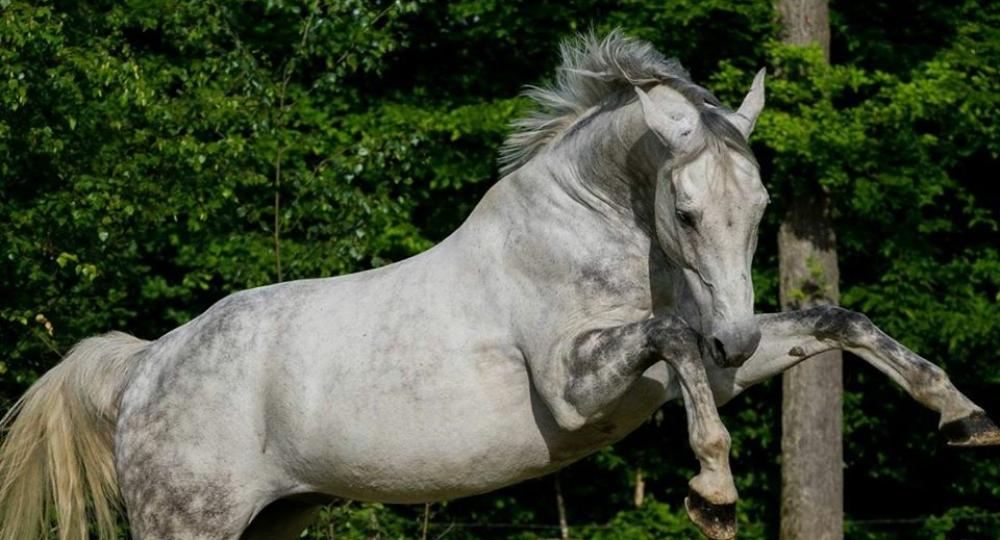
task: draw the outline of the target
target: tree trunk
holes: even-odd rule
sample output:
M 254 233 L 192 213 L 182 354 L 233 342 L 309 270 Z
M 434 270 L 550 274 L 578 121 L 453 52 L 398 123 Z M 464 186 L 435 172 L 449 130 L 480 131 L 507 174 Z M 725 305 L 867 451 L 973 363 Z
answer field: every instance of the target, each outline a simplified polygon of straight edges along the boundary
M 777 0 L 777 5 L 781 19 L 782 42 L 789 44 L 803 46 L 820 45 L 828 62 L 830 55 L 830 31 L 827 0 Z
M 840 540 L 843 536 L 842 406 L 842 364 L 840 351 L 832 351 L 814 357 L 787 371 L 783 377 L 782 428 L 782 479 L 781 540 Z M 799 309 L 826 303 L 835 304 L 839 298 L 838 281 L 839 277 L 833 232 L 828 217 L 828 205 L 824 196 L 802 197 L 792 203 L 779 232 L 779 250 L 781 282 L 781 302 L 784 309 Z
M 842 367 L 840 351 L 833 351 L 812 358 L 783 374 L 781 540 L 838 540 L 843 539 Z M 779 231 L 780 297 L 782 309 L 798 309 L 823 304 L 836 304 L 839 300 L 839 273 L 836 251 L 836 239 L 829 216 L 829 201 L 817 186 L 809 186 L 811 194 L 797 196 L 788 210 Z M 798 45 L 819 44 L 828 60 L 830 33 L 826 0 L 777 0 L 782 19 L 783 41 Z

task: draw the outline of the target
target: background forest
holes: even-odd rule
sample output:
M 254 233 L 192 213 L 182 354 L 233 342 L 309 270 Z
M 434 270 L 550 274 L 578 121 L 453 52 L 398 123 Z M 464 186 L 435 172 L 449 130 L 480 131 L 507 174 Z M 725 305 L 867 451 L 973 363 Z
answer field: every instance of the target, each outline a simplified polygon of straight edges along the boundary
M 462 0 L 452 2 L 335 0 L 317 2 L 168 0 L 28 2 L 0 1 L 0 409 L 5 409 L 77 340 L 114 328 L 155 339 L 233 291 L 283 280 L 334 275 L 387 264 L 428 248 L 455 228 L 497 177 L 496 152 L 510 122 L 529 106 L 518 92 L 553 75 L 559 41 L 581 31 L 620 28 L 679 58 L 697 80 L 735 107 L 759 67 L 769 67 L 768 103 L 752 141 L 772 198 L 754 267 L 759 311 L 777 310 L 777 222 L 801 185 L 820 184 L 830 197 L 839 244 L 843 305 L 866 313 L 889 333 L 947 370 L 961 390 L 996 415 L 1000 413 L 1000 166 L 1000 4 L 986 0 L 873 0 L 831 2 L 832 60 L 828 65 L 819 50 L 782 46 L 771 0 L 653 0 L 553 2 Z M 1000 539 L 1000 461 L 996 450 L 952 450 L 936 435 L 936 419 L 868 365 L 846 357 L 844 417 L 847 537 L 862 539 Z M 683 408 L 671 402 L 629 438 L 560 473 L 558 480 L 572 537 L 601 539 L 698 538 L 681 505 L 697 463 L 687 447 Z M 740 494 L 741 538 L 776 538 L 780 495 L 780 381 L 749 390 L 721 411 L 733 438 L 733 465 Z M 555 478 L 547 477 L 487 495 L 431 505 L 427 537 L 528 539 L 559 537 Z M 307 538 L 420 538 L 425 508 L 352 503 L 328 507 Z

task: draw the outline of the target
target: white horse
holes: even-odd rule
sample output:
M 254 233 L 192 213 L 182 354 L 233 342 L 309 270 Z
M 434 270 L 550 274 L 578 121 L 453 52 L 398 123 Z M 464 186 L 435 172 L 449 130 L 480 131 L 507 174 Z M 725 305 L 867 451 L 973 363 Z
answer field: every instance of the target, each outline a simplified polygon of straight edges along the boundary
M 506 144 L 504 175 L 455 233 L 425 253 L 383 268 L 335 278 L 288 282 L 232 294 L 195 319 L 151 343 L 117 333 L 85 340 L 30 389 L 4 421 L 9 431 L 0 456 L 0 540 L 42 537 L 53 514 L 63 540 L 85 539 L 88 514 L 95 517 L 101 538 L 113 537 L 114 504 L 120 494 L 135 539 L 296 539 L 324 496 L 393 503 L 436 501 L 481 493 L 557 470 L 627 435 L 668 399 L 684 398 L 691 446 L 702 465 L 685 502 L 691 518 L 712 539 L 734 536 L 736 491 L 728 464 L 729 436 L 715 409 L 748 387 L 824 350 L 849 349 L 888 375 L 920 402 L 937 412 L 952 444 L 1000 444 L 1000 433 L 978 407 L 955 389 L 943 371 L 886 336 L 860 314 L 833 307 L 755 316 L 750 271 L 759 221 L 769 199 L 746 141 L 765 102 L 762 71 L 736 113 L 727 109 L 647 44 L 615 33 L 600 41 L 588 36 L 565 47 L 556 86 L 531 92 L 541 107 Z

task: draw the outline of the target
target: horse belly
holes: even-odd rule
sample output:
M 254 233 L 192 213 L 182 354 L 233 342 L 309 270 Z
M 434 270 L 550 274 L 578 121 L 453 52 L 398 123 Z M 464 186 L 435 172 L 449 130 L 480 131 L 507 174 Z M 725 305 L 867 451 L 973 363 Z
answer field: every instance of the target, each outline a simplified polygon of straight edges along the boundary
M 313 380 L 305 392 L 297 391 L 302 407 L 294 419 L 275 421 L 273 431 L 286 431 L 280 438 L 296 441 L 288 448 L 294 475 L 317 490 L 352 499 L 391 502 L 414 502 L 452 498 L 490 490 L 542 473 L 550 464 L 549 450 L 532 406 L 530 384 L 523 363 L 501 357 L 481 357 L 452 362 L 438 360 L 406 371 L 390 371 L 378 377 L 372 377 L 373 370 L 339 371 L 332 381 Z M 406 359 L 417 365 L 421 359 Z
M 332 386 L 314 384 L 315 405 L 301 412 L 298 420 L 311 419 L 297 434 L 288 434 L 296 443 L 293 475 L 310 489 L 350 499 L 394 503 L 409 503 L 450 499 L 486 492 L 554 471 L 622 438 L 638 426 L 665 398 L 659 373 L 655 373 L 603 421 L 574 432 L 562 431 L 532 387 L 523 359 L 502 355 L 487 355 L 442 364 L 438 369 L 425 366 L 419 378 L 340 377 Z

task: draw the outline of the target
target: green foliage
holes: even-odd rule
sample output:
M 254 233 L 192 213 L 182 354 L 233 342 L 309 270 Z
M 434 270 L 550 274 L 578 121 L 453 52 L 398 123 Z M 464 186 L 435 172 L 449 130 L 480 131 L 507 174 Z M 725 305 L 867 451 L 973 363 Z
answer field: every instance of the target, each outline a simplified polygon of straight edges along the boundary
M 1000 145 L 1000 7 L 984 0 L 833 3 L 832 65 L 817 50 L 786 47 L 777 40 L 777 20 L 770 0 L 529 3 L 477 0 L 451 2 L 334 0 L 245 2 L 174 0 L 64 3 L 0 1 L 0 403 L 5 407 L 82 337 L 116 328 L 153 339 L 194 316 L 228 292 L 275 281 L 340 274 L 386 264 L 426 249 L 455 228 L 497 177 L 494 155 L 509 122 L 524 110 L 519 87 L 551 78 L 559 40 L 592 27 L 600 33 L 618 25 L 681 59 L 695 77 L 736 106 L 758 67 L 768 66 L 768 104 L 753 141 L 773 202 L 763 231 L 754 274 L 760 310 L 777 305 L 776 226 L 787 201 L 818 185 L 831 195 L 839 244 L 844 304 L 865 312 L 884 329 L 947 369 L 956 383 L 987 408 L 1000 412 L 1000 367 L 993 360 L 1000 347 L 1000 202 L 994 184 Z M 935 420 L 870 368 L 848 363 L 845 413 L 848 534 L 850 538 L 996 538 L 1000 467 L 983 454 L 946 452 L 932 435 Z M 681 508 L 687 481 L 697 465 L 687 449 L 683 410 L 675 402 L 624 441 L 561 473 L 573 533 L 588 538 L 696 538 Z M 722 411 L 732 437 L 744 537 L 777 537 L 780 437 L 780 384 L 753 389 Z M 428 537 L 528 539 L 557 535 L 553 481 L 548 477 L 479 497 L 432 506 Z M 411 538 L 420 536 L 423 507 L 353 504 L 328 507 L 308 533 L 309 538 Z M 637 467 L 646 475 L 647 499 L 640 509 L 631 505 Z
M 579 536 L 596 540 L 657 540 L 665 538 L 676 538 L 691 537 L 696 538 L 699 534 L 698 530 L 688 518 L 683 507 L 675 508 L 650 498 L 640 508 L 621 511 L 604 526 L 595 527 Z
M 315 523 L 301 537 L 318 540 L 336 538 L 346 540 L 366 540 L 371 539 L 400 540 L 419 536 L 419 522 L 414 519 L 409 519 L 389 510 L 383 505 L 375 503 L 361 505 L 349 503 L 331 505 L 322 509 Z

